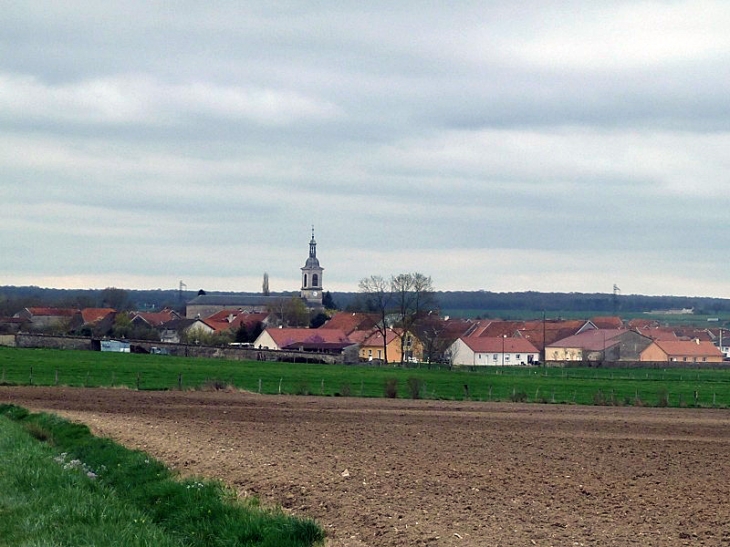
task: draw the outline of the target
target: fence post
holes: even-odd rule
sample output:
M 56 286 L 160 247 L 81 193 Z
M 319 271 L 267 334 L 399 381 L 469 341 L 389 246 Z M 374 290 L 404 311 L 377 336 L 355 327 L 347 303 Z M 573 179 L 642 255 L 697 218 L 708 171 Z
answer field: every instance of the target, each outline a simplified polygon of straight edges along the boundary
M 324 395 L 324 379 L 321 380 L 320 394 L 321 396 Z
M 280 378 L 278 389 L 278 394 L 281 395 L 282 388 L 282 384 L 283 378 Z
M 58 369 L 55 369 L 55 378 L 54 385 L 57 386 L 58 386 L 59 381 L 58 378 Z
M 112 387 L 116 386 L 115 385 L 115 373 L 116 372 L 112 371 L 111 384 Z
M 30 369 L 29 384 L 32 385 L 33 385 L 33 368 L 31 365 Z
M 179 373 L 178 376 L 178 390 L 181 391 L 182 391 L 182 373 Z
M 139 390 L 140 388 L 140 374 L 138 371 L 136 378 L 136 389 Z

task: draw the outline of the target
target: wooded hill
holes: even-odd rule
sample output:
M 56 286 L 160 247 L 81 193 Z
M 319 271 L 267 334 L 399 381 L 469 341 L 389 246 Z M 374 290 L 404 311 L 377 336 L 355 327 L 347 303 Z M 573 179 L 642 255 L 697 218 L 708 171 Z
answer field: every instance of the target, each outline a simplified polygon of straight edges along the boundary
M 496 312 L 544 312 L 551 314 L 558 312 L 584 312 L 586 316 L 639 313 L 661 310 L 693 309 L 696 315 L 730 314 L 730 299 L 706 297 L 674 296 L 615 295 L 606 293 L 543 293 L 530 291 L 501 293 L 486 291 L 438 291 L 437 298 L 440 309 L 474 317 Z M 0 290 L 0 316 L 11 316 L 25 307 L 42 306 L 83 308 L 88 307 L 110 307 L 120 310 L 149 310 L 167 307 L 183 310 L 186 302 L 198 295 L 196 291 L 119 289 L 111 288 L 101 290 L 3 286 Z M 332 292 L 332 298 L 339 309 L 358 309 L 358 294 L 354 292 Z M 229 292 L 220 294 L 250 294 Z M 281 293 L 287 296 L 295 293 Z

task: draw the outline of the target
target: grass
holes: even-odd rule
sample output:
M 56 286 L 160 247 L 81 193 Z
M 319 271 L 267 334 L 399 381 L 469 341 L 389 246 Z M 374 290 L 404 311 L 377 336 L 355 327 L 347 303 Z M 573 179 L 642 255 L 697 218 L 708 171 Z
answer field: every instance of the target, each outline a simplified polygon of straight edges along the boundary
M 581 404 L 637 404 L 653 406 L 683 406 L 730 407 L 730 369 L 626 369 L 495 367 L 455 370 L 337 365 L 323 365 L 174 357 L 168 356 L 32 349 L 0 348 L 0 384 L 17 385 L 51 385 L 121 387 L 161 390 L 184 389 L 219 389 L 227 387 L 268 394 L 335 395 L 411 398 L 416 391 L 411 387 L 417 384 L 419 397 L 426 399 L 497 401 L 523 400 L 529 402 Z
M 0 545 L 108 546 L 197 546 L 306 547 L 322 544 L 325 534 L 312 520 L 295 518 L 280 511 L 260 508 L 255 499 L 240 501 L 220 483 L 192 479 L 180 481 L 163 465 L 142 452 L 129 450 L 110 441 L 92 436 L 86 426 L 72 423 L 49 414 L 31 414 L 16 405 L 0 405 L 0 514 Z

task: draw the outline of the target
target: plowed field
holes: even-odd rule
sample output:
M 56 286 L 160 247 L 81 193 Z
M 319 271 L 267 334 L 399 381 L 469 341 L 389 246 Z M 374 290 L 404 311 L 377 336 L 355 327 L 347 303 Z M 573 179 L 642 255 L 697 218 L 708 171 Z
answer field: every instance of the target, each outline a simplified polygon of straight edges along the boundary
M 281 505 L 296 514 L 313 517 L 327 530 L 329 547 L 571 545 L 730 545 L 730 412 L 718 410 L 623 408 L 276 396 L 215 392 L 142 392 L 123 390 L 1 387 L 0 402 L 12 402 L 34 410 L 48 410 L 88 424 L 95 433 L 144 450 L 183 473 L 222 479 L 243 494 L 256 494 L 266 503 Z

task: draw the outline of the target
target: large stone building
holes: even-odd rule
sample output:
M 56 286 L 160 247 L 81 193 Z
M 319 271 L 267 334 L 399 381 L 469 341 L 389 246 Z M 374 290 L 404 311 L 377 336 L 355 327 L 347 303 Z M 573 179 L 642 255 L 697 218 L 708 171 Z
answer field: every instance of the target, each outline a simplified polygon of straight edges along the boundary
M 254 313 L 265 312 L 281 306 L 282 300 L 291 298 L 290 294 L 269 295 L 255 294 L 200 294 L 186 304 L 186 318 L 208 317 L 222 310 L 235 309 Z M 323 288 L 322 276 L 323 270 L 316 255 L 316 243 L 314 235 L 314 228 L 312 228 L 312 235 L 309 245 L 309 255 L 302 270 L 302 283 L 300 291 L 300 296 L 308 308 L 315 309 L 322 308 Z

